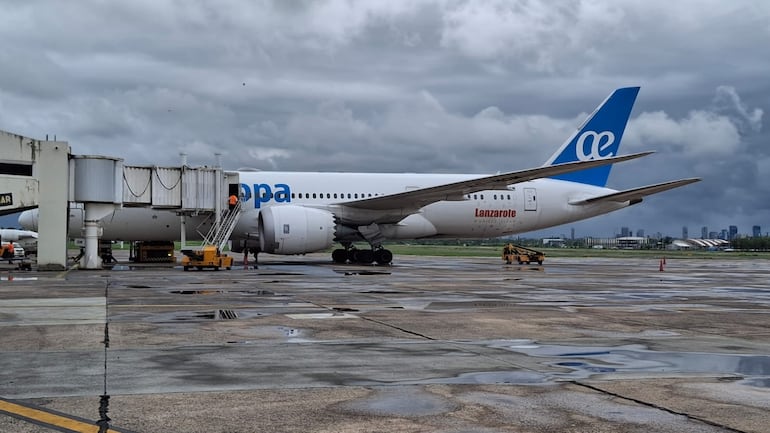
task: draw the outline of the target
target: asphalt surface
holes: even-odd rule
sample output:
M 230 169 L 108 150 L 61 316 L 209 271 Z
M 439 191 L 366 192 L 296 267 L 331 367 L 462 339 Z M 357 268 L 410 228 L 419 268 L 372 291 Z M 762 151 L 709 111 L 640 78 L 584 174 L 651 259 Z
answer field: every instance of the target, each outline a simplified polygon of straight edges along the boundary
M 324 254 L 288 258 L 261 256 L 259 268 L 184 272 L 180 267 L 116 265 L 113 269 L 51 273 L 17 271 L 4 263 L 0 274 L 0 432 L 54 432 L 50 424 L 14 413 L 16 403 L 96 425 L 105 408 L 113 431 L 132 432 L 572 432 L 770 432 L 770 260 L 669 259 L 661 272 L 658 259 L 547 258 L 543 266 L 506 265 L 496 258 L 397 257 L 391 267 L 332 265 Z

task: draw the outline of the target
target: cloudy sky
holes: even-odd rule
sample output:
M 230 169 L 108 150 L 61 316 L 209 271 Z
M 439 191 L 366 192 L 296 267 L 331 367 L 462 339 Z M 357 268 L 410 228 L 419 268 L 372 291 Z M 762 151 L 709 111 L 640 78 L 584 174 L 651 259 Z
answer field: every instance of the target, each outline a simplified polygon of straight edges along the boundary
M 523 0 L 457 1 L 453 0 L 321 1 L 91 1 L 0 0 L 0 129 L 35 138 L 55 137 L 69 142 L 74 153 L 119 156 L 128 164 L 178 165 L 183 151 L 192 165 L 212 164 L 218 151 L 226 168 L 250 167 L 268 170 L 492 173 L 540 166 L 613 88 L 640 85 L 641 89 L 620 153 L 655 150 L 655 155 L 614 167 L 609 186 L 622 189 L 685 177 L 703 177 L 703 182 L 649 198 L 639 206 L 547 232 L 557 234 L 611 236 L 623 227 L 679 236 L 684 225 L 697 237 L 705 224 L 711 232 L 734 224 L 745 234 L 756 224 L 770 232 L 770 135 L 765 119 L 770 99 L 770 2 L 709 0 L 686 1 L 630 0 L 540 2 Z

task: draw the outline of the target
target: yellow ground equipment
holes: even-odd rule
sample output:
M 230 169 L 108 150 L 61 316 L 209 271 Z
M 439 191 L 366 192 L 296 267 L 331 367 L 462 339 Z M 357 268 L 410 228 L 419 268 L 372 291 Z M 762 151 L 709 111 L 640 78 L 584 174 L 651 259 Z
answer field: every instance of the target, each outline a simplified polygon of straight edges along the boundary
M 173 242 L 169 241 L 137 241 L 132 244 L 132 250 L 130 256 L 130 260 L 139 263 L 175 263 L 176 259 L 174 255 L 175 246 Z
M 508 265 L 515 261 L 519 264 L 527 264 L 536 263 L 541 266 L 545 257 L 544 253 L 531 249 L 509 243 L 504 246 L 503 251 L 502 258 Z
M 221 254 L 220 249 L 213 245 L 206 245 L 198 250 L 191 250 L 187 249 L 181 251 L 184 255 L 182 262 L 183 269 L 186 271 L 193 267 L 199 270 L 206 268 L 210 268 L 217 270 L 223 268 L 230 270 L 233 263 L 233 258 L 225 254 Z

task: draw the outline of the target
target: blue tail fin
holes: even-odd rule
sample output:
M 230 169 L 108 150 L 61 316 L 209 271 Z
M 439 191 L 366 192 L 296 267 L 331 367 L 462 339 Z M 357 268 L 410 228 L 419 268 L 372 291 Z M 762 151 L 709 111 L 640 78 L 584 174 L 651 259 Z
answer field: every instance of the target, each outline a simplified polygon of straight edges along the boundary
M 617 155 L 620 142 L 640 87 L 629 87 L 615 90 L 587 119 L 577 130 L 544 165 L 548 165 L 605 158 Z M 600 186 L 606 186 L 612 165 L 608 165 L 556 176 L 552 178 Z

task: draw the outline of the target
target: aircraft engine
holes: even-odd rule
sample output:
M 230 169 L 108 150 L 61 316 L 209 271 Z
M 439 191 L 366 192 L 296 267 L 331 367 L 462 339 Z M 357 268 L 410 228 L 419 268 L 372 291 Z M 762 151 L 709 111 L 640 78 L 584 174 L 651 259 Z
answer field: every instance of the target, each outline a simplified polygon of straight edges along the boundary
M 262 209 L 259 214 L 258 225 L 260 248 L 262 252 L 287 255 L 314 252 L 328 248 L 333 244 L 335 235 L 335 227 L 334 216 L 329 212 L 322 210 L 291 205 L 282 205 L 280 206 L 272 206 Z

